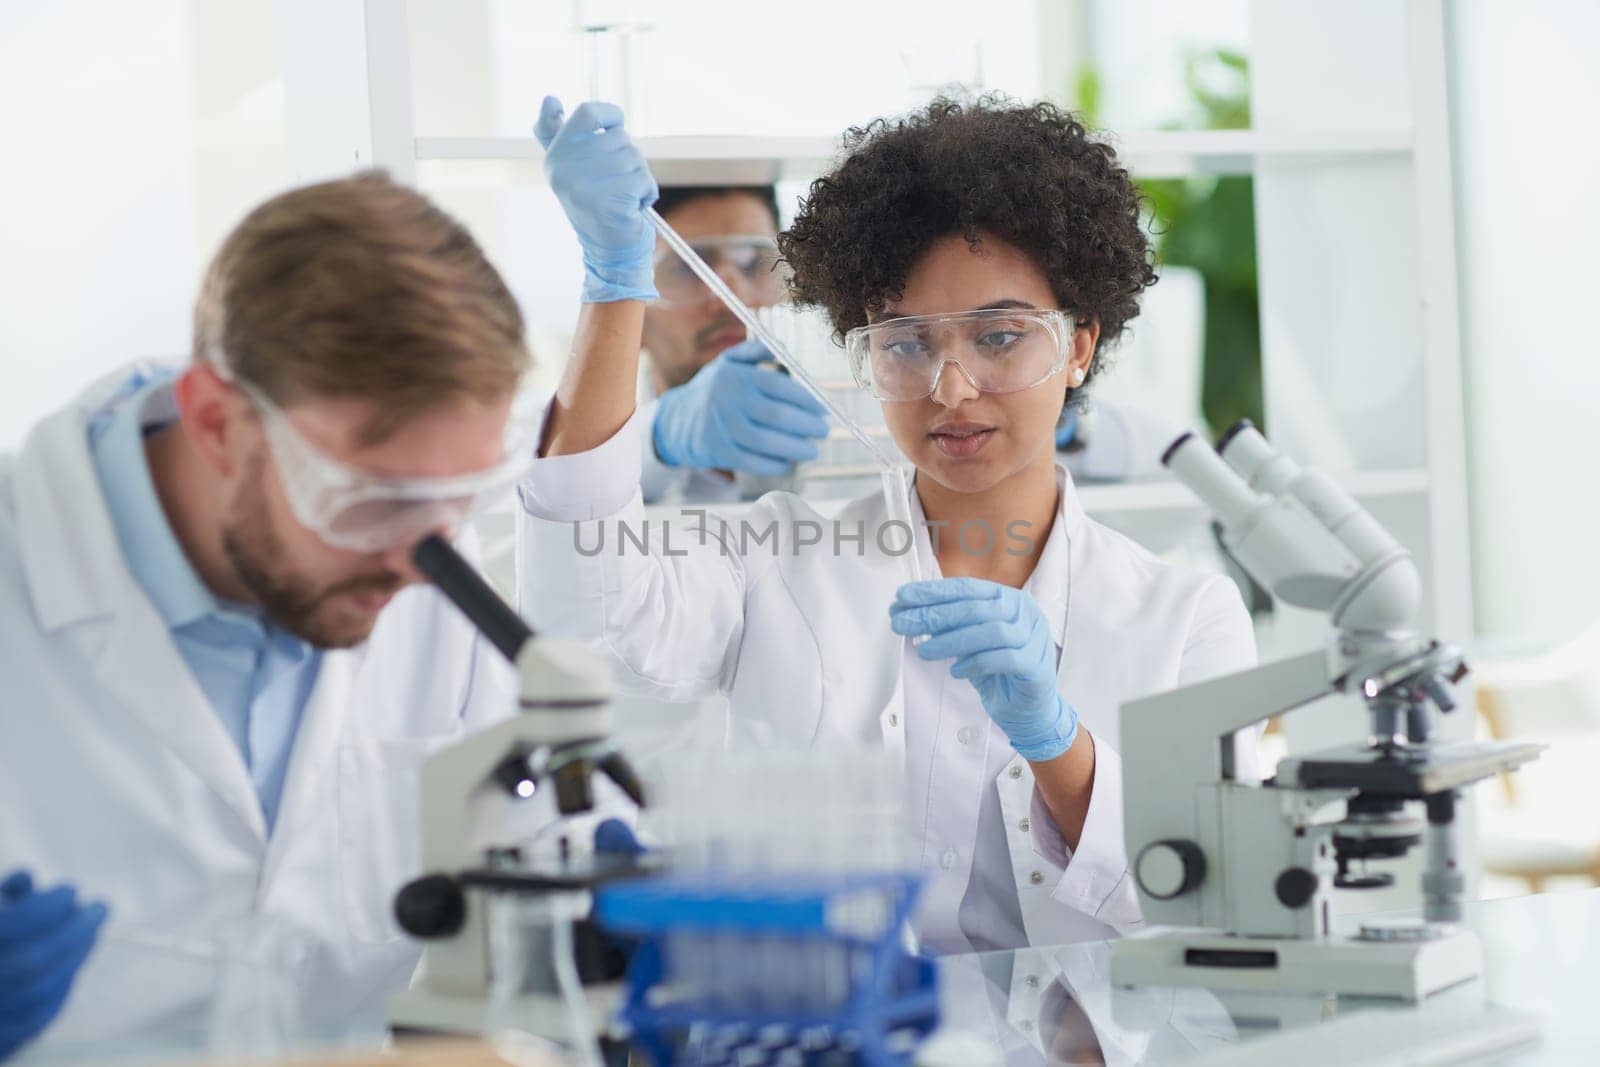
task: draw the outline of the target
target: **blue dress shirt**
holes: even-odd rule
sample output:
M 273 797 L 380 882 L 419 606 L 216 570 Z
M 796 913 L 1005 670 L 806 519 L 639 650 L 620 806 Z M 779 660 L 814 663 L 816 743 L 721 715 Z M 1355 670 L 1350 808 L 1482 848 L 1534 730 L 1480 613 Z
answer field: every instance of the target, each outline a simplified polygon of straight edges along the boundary
M 154 487 L 144 448 L 144 437 L 177 419 L 171 371 L 140 371 L 89 422 L 89 439 L 97 474 L 128 567 L 169 628 L 177 648 L 221 722 L 234 741 L 251 776 L 269 831 L 275 823 L 295 736 L 318 673 L 322 653 L 245 606 L 221 600 L 204 585 L 189 562 L 168 523 Z

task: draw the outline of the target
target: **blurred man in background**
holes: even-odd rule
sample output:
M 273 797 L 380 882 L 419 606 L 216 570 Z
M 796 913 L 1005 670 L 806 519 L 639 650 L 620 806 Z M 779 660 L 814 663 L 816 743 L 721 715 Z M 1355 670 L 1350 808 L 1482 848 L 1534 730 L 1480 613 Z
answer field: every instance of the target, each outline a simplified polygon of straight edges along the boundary
M 827 433 L 823 409 L 800 385 L 762 362 L 771 360 L 762 347 L 745 341 L 746 330 L 715 294 L 659 239 L 655 256 L 655 284 L 661 298 L 647 309 L 639 400 L 652 431 L 644 440 L 644 501 L 707 503 L 732 501 L 764 490 L 762 479 L 785 475 L 794 463 L 816 457 L 815 442 Z M 773 186 L 681 186 L 663 188 L 655 208 L 749 306 L 760 309 L 781 302 L 787 294 L 775 238 L 780 219 Z M 815 425 L 800 426 L 778 416 L 779 405 L 797 406 L 816 415 Z

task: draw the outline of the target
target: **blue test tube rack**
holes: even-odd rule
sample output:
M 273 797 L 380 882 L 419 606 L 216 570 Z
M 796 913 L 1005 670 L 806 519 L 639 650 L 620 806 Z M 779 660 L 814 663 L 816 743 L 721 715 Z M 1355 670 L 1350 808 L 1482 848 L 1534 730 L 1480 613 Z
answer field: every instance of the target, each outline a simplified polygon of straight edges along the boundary
M 607 932 L 635 941 L 621 1016 L 631 1042 L 657 1065 L 812 1067 L 845 1063 L 884 1067 L 909 1063 L 916 1044 L 938 1025 L 937 973 L 931 960 L 906 953 L 900 938 L 921 886 L 921 876 L 902 873 L 855 873 L 832 875 L 738 875 L 703 870 L 611 885 L 597 892 L 594 915 Z

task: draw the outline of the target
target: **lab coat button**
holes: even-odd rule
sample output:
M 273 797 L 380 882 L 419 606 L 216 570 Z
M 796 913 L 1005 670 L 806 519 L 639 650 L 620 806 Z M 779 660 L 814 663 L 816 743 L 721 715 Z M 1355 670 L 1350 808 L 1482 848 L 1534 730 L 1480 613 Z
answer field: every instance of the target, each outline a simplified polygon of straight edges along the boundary
M 1039 885 L 1043 883 L 1044 879 L 1042 872 L 1035 870 L 1029 876 L 1030 883 L 1034 885 Z
M 976 729 L 971 726 L 964 726 L 957 733 L 957 739 L 961 745 L 970 745 L 976 737 L 977 733 Z
M 946 870 L 952 869 L 956 862 L 957 858 L 957 854 L 954 849 L 947 849 L 942 855 L 940 861 L 941 867 Z
M 1010 768 L 1008 773 L 1010 778 L 1019 780 L 1022 775 L 1022 767 L 1015 765 Z
M 897 727 L 899 723 L 899 716 L 895 713 L 890 713 L 887 719 L 889 727 Z
M 1029 817 L 1023 816 L 1018 823 L 1018 828 L 1020 831 L 1025 833 L 1031 831 L 1031 821 Z
M 1040 978 L 1036 975 L 1029 975 L 1024 979 L 1026 986 L 1030 989 L 1038 989 L 1040 985 Z

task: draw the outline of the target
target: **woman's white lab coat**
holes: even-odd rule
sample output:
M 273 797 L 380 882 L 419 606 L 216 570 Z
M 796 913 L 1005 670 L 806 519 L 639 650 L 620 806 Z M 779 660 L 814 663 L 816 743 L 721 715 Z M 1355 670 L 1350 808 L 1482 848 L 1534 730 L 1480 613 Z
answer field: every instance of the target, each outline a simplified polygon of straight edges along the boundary
M 330 1036 L 365 1031 L 381 1024 L 386 995 L 404 987 L 418 959 L 418 943 L 402 937 L 391 916 L 393 890 L 419 871 L 418 770 L 423 758 L 471 727 L 508 715 L 515 697 L 511 674 L 450 606 L 429 589 L 407 589 L 386 609 L 371 639 L 356 649 L 326 652 L 296 739 L 276 827 L 269 839 L 246 765 L 178 653 L 161 616 L 128 571 L 104 502 L 88 445 L 85 422 L 126 377 L 118 374 L 35 428 L 19 455 L 0 457 L 0 847 L 0 869 L 31 868 L 40 884 L 65 880 L 110 905 L 109 920 L 61 1015 L 31 1050 L 115 1038 L 131 1051 L 203 1028 L 222 973 L 216 962 L 131 941 L 152 933 L 202 943 L 251 916 L 267 915 L 305 931 L 310 952 L 288 978 L 312 1031 Z
M 666 536 L 657 517 L 649 554 L 618 538 L 623 525 L 638 538 L 646 524 L 639 488 L 638 413 L 613 438 L 587 453 L 541 459 L 523 488 L 518 570 L 521 609 L 535 627 L 591 640 L 610 658 L 620 684 L 670 700 L 728 693 L 730 743 L 763 746 L 874 745 L 905 755 L 905 719 L 920 712 L 904 706 L 902 679 L 904 643 L 889 629 L 887 607 L 908 573 L 881 494 L 855 501 L 830 520 L 793 494 L 771 493 L 751 507 L 743 527 L 687 511 Z M 1059 512 L 1069 556 L 1059 686 L 1095 739 L 1096 765 L 1090 808 L 1077 849 L 1059 866 L 1032 827 L 1033 776 L 1026 760 L 1013 756 L 996 780 L 1028 941 L 1040 945 L 1113 937 L 1141 921 L 1123 843 L 1118 714 L 1123 701 L 1254 664 L 1251 622 L 1230 580 L 1170 565 L 1086 516 L 1064 470 Z M 1240 744 L 1240 777 L 1257 773 L 1251 746 Z M 912 779 L 927 779 L 928 768 L 907 768 Z M 778 540 L 758 540 L 770 524 Z M 821 533 L 814 547 L 797 546 Z

